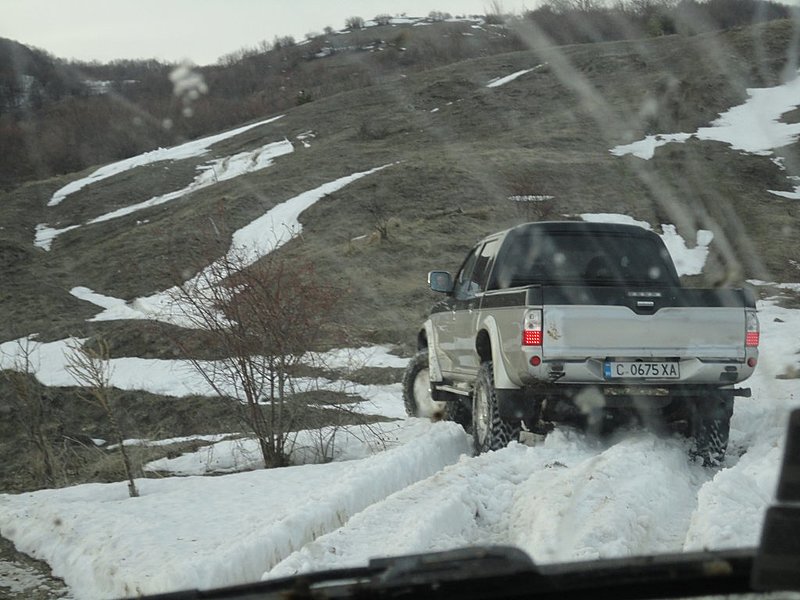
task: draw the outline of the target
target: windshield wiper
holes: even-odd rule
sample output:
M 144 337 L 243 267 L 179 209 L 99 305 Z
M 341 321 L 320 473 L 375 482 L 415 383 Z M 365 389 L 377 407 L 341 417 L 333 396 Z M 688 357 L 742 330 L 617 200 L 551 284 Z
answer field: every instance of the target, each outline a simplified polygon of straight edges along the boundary
M 708 553 L 664 555 L 535 566 L 526 553 L 514 547 L 491 546 L 466 548 L 441 552 L 372 560 L 367 567 L 318 572 L 218 590 L 181 592 L 149 597 L 160 600 L 236 598 L 242 600 L 260 599 L 387 598 L 534 598 L 566 600 L 592 597 L 600 594 L 619 599 L 649 599 L 744 593 L 751 592 L 750 581 L 755 551 L 750 549 Z

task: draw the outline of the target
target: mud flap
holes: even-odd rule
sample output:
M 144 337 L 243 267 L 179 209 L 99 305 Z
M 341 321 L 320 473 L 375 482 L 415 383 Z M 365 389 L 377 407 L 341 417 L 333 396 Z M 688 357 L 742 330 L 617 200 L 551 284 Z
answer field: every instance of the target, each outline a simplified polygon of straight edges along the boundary
M 501 419 L 510 421 L 517 420 L 531 420 L 539 417 L 539 406 L 535 401 L 527 396 L 524 389 L 496 389 L 498 412 Z

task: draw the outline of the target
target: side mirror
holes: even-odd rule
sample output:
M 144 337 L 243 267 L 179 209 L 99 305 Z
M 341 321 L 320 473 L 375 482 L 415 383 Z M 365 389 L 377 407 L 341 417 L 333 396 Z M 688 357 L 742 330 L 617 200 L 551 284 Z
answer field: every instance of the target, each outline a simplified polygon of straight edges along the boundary
M 453 289 L 453 282 L 451 274 L 445 271 L 431 271 L 428 275 L 428 284 L 431 290 L 442 293 L 451 293 Z

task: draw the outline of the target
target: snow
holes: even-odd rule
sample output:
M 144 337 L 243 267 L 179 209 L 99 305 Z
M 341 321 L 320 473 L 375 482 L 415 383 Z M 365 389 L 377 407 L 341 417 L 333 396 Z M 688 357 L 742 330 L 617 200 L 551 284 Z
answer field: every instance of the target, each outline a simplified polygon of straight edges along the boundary
M 123 357 L 110 359 L 110 385 L 125 390 L 141 390 L 164 395 L 181 397 L 194 394 L 212 395 L 213 391 L 187 360 L 169 360 Z M 26 348 L 29 353 L 32 372 L 42 384 L 49 386 L 74 386 L 77 382 L 66 369 L 72 349 L 87 341 L 80 338 L 71 338 L 50 342 L 39 342 L 33 338 L 22 338 L 0 344 L 0 369 L 15 369 Z
M 718 141 L 729 145 L 732 149 L 755 155 L 771 155 L 774 150 L 795 143 L 800 137 L 800 123 L 785 123 L 778 120 L 785 114 L 800 106 L 800 75 L 782 85 L 769 88 L 753 88 L 747 90 L 748 98 L 744 103 L 720 114 L 708 127 L 702 127 L 693 133 L 684 133 L 649 135 L 639 141 L 614 147 L 609 151 L 616 156 L 632 155 L 645 160 L 653 159 L 656 148 L 672 142 L 682 143 L 693 138 L 706 141 Z M 796 185 L 793 192 L 767 190 L 773 194 L 789 199 L 800 199 L 800 185 Z
M 800 293 L 800 284 L 796 283 L 782 283 L 768 282 L 752 279 L 747 282 L 757 286 L 766 286 L 775 287 L 780 289 L 784 289 Z
M 59 229 L 50 227 L 44 224 L 37 224 L 35 230 L 34 245 L 48 251 L 50 250 L 53 242 L 57 236 L 68 231 L 78 228 L 81 225 L 74 225 Z
M 454 423 L 417 424 L 417 432 L 412 441 L 361 460 L 248 472 L 218 477 L 198 477 L 137 480 L 140 498 L 127 498 L 126 484 L 88 484 L 60 490 L 47 490 L 15 496 L 0 496 L 0 532 L 22 551 L 48 561 L 55 575 L 63 577 L 76 598 L 111 598 L 190 588 L 206 588 L 257 580 L 265 570 L 315 538 L 338 527 L 356 513 L 419 480 L 424 479 L 457 460 L 468 448 L 468 437 Z
M 341 177 L 300 194 L 272 208 L 264 214 L 235 232 L 225 260 L 242 268 L 253 264 L 300 234 L 302 227 L 299 221 L 300 214 L 321 199 L 364 177 L 378 172 L 392 165 L 388 164 L 365 171 Z M 195 327 L 192 307 L 179 301 L 181 291 L 176 287 L 128 302 L 101 295 L 83 286 L 72 290 L 73 294 L 105 309 L 91 319 L 97 321 L 128 319 L 152 319 L 187 327 Z M 217 274 L 220 270 L 220 263 L 214 263 L 183 284 L 188 289 L 201 289 L 217 283 Z
M 367 425 L 356 425 L 337 427 L 326 427 L 316 430 L 304 430 L 290 434 L 287 439 L 287 447 L 292 463 L 298 465 L 334 461 L 339 462 L 366 458 L 389 447 L 396 447 L 413 440 L 428 426 L 428 422 L 421 420 L 382 422 Z M 239 436 L 235 439 L 215 440 L 212 444 L 174 458 L 165 458 L 152 461 L 145 466 L 146 471 L 164 473 L 181 476 L 229 473 L 260 468 L 264 466 L 257 440 Z
M 678 234 L 675 226 L 670 224 L 662 224 L 662 238 L 674 262 L 679 275 L 696 275 L 701 273 L 707 259 L 709 250 L 708 246 L 713 239 L 713 233 L 707 230 L 697 230 L 694 248 L 688 248 L 684 239 Z
M 6 590 L 17 597 L 34 597 L 37 592 L 41 593 L 46 590 L 48 593 L 48 598 L 50 593 L 55 594 L 55 590 L 51 589 L 49 581 L 40 573 L 30 567 L 23 567 L 0 559 L 0 590 Z
M 506 76 L 490 80 L 485 86 L 491 88 L 499 87 L 508 83 L 516 79 L 521 76 L 526 74 L 534 70 L 532 67 L 531 69 L 527 69 L 518 71 Z
M 180 160 L 200 156 L 206 153 L 212 145 L 245 132 L 249 130 L 275 121 L 283 117 L 284 115 L 274 117 L 221 133 L 194 140 L 171 148 L 162 148 L 104 166 L 96 170 L 88 176 L 69 183 L 55 192 L 48 203 L 48 206 L 57 206 L 68 196 L 82 189 L 87 186 L 137 167 L 168 160 Z
M 235 232 L 228 256 L 232 259 L 240 257 L 243 250 L 246 254 L 245 259 L 247 265 L 252 264 L 300 234 L 302 227 L 299 221 L 299 215 L 327 195 L 331 194 L 360 179 L 378 172 L 390 166 L 386 164 L 366 171 L 354 173 L 337 179 L 300 194 L 278 205 L 259 218 Z
M 118 357 L 109 359 L 109 385 L 124 390 L 139 390 L 170 397 L 183 397 L 195 395 L 216 396 L 214 389 L 188 359 L 149 359 L 134 357 Z M 70 338 L 49 342 L 39 342 L 33 336 L 0 343 L 0 369 L 22 370 L 24 355 L 28 353 L 31 372 L 42 384 L 49 386 L 76 386 L 77 382 L 67 369 L 73 349 L 84 343 L 86 339 Z M 344 380 L 334 381 L 322 378 L 295 378 L 296 392 L 332 391 L 347 394 L 354 402 L 349 408 L 358 414 L 376 414 L 391 418 L 405 418 L 405 413 L 401 399 L 399 384 L 375 385 L 360 384 Z M 357 369 L 359 364 L 404 367 L 408 360 L 388 355 L 388 347 L 382 346 L 377 348 L 337 349 L 323 355 L 309 355 L 306 360 L 310 365 L 338 368 L 343 365 L 346 357 L 356 357 L 348 364 Z M 221 362 L 201 361 L 200 365 L 206 373 L 222 371 Z M 217 382 L 231 397 L 237 397 L 240 391 L 231 385 Z M 330 356 L 330 363 L 320 362 L 323 356 Z
M 679 437 L 660 437 L 644 430 L 623 431 L 603 440 L 559 428 L 545 438 L 471 458 L 468 436 L 454 424 L 411 419 L 378 425 L 372 430 L 341 428 L 329 456 L 334 462 L 204 477 L 192 474 L 258 467 L 250 439 L 225 440 L 181 457 L 151 463 L 147 469 L 190 475 L 185 477 L 137 480 L 142 497 L 128 499 L 124 483 L 84 485 L 17 495 L 0 495 L 0 532 L 24 552 L 47 561 L 76 598 L 110 598 L 122 595 L 219 586 L 319 569 L 363 565 L 371 557 L 438 550 L 473 544 L 500 543 L 517 545 L 541 563 L 711 548 L 744 547 L 757 543 L 764 511 L 774 495 L 788 411 L 800 404 L 800 379 L 774 379 L 799 362 L 800 313 L 769 300 L 759 302 L 762 337 L 760 364 L 748 384 L 754 397 L 736 399 L 728 457 L 720 469 L 704 468 L 686 458 L 686 441 Z M 312 460 L 327 432 L 299 432 L 293 454 L 297 462 Z M 365 350 L 365 363 L 390 369 L 401 364 L 385 346 Z M 352 350 L 338 350 L 308 359 L 349 366 Z M 399 387 L 392 392 L 396 406 L 401 404 Z M 785 283 L 787 294 L 800 286 Z M 54 359 L 55 345 L 45 355 Z
M 546 67 L 547 63 L 542 63 L 531 68 L 518 71 L 506 76 L 492 79 L 486 84 L 486 87 L 493 88 L 502 86 L 516 79 L 521 76 L 531 72 L 538 71 Z
M 227 434 L 194 435 L 177 437 L 158 440 L 140 439 L 129 439 L 123 440 L 123 446 L 128 447 L 134 446 L 143 447 L 156 447 L 196 441 L 216 443 L 237 434 Z M 104 440 L 95 440 L 96 445 L 102 446 L 106 443 Z M 112 450 L 116 449 L 118 444 L 107 445 L 107 449 Z
M 729 144 L 733 149 L 741 150 L 748 153 L 768 155 L 773 150 L 794 143 L 800 135 L 800 123 L 783 123 L 779 121 L 782 115 L 800 106 L 800 77 L 795 76 L 792 80 L 780 86 L 768 88 L 755 88 L 746 90 L 749 97 L 746 102 L 723 113 L 708 127 L 699 128 L 695 134 L 698 139 L 717 141 Z
M 697 490 L 706 476 L 702 467 L 687 464 L 685 444 L 677 439 L 660 439 L 650 434 L 641 432 L 616 439 L 617 443 L 594 450 L 567 438 L 554 438 L 550 447 L 558 451 L 538 458 L 544 461 L 518 489 L 509 518 L 515 525 L 514 543 L 528 552 L 537 563 L 631 556 L 655 552 L 668 552 L 680 546 L 694 508 Z
M 795 200 L 800 200 L 800 185 L 795 186 L 795 191 L 791 192 L 776 190 L 768 190 L 769 193 L 788 199 Z
M 713 239 L 713 232 L 706 230 L 697 230 L 694 248 L 689 248 L 683 237 L 678 234 L 675 226 L 671 224 L 662 224 L 660 236 L 665 244 L 675 265 L 679 276 L 701 274 L 708 256 L 709 246 Z M 611 213 L 585 213 L 580 215 L 583 220 L 588 222 L 630 224 L 651 230 L 649 223 L 637 220 L 627 215 Z
M 693 134 L 681 133 L 667 134 L 648 135 L 643 139 L 629 144 L 616 146 L 615 148 L 611 149 L 611 153 L 617 156 L 622 156 L 630 154 L 642 159 L 648 160 L 654 157 L 656 148 L 672 142 L 684 142 L 691 138 Z
M 182 198 L 186 195 L 236 177 L 264 169 L 272 165 L 275 158 L 293 152 L 293 144 L 285 139 L 282 141 L 270 143 L 253 150 L 210 161 L 197 167 L 198 174 L 191 183 L 180 189 L 153 197 L 147 200 L 117 209 L 88 220 L 85 224 L 92 224 L 104 222 Z M 36 229 L 35 245 L 49 251 L 56 236 L 81 226 L 75 225 L 61 229 L 53 229 L 40 223 Z
M 307 354 L 303 360 L 317 369 L 344 371 L 342 381 L 310 376 L 296 381 L 301 390 L 333 390 L 352 396 L 351 410 L 398 420 L 370 425 L 300 431 L 291 437 L 290 457 L 296 466 L 265 471 L 254 439 L 218 434 L 159 440 L 125 440 L 125 445 L 163 445 L 193 441 L 207 444 L 196 451 L 148 463 L 146 471 L 175 477 L 137 479 L 140 498 L 128 498 L 126 483 L 90 484 L 0 497 L 0 533 L 23 552 L 47 562 L 77 599 L 107 598 L 222 586 L 322 569 L 364 565 L 370 557 L 432 551 L 474 544 L 514 544 L 542 563 L 701 549 L 752 546 L 758 541 L 763 514 L 773 497 L 783 448 L 787 413 L 800 404 L 800 380 L 784 377 L 799 365 L 800 311 L 780 307 L 775 299 L 759 301 L 761 332 L 760 364 L 747 384 L 754 397 L 736 399 L 728 456 L 721 468 L 706 468 L 687 460 L 685 440 L 636 429 L 599 439 L 564 428 L 493 453 L 470 457 L 471 438 L 455 424 L 405 418 L 400 384 L 365 385 L 345 379 L 360 368 L 402 369 L 408 362 L 387 345 Z M 339 178 L 283 202 L 235 233 L 227 256 L 250 265 L 301 233 L 301 213 L 327 195 L 390 164 Z M 140 389 L 171 397 L 214 394 L 189 361 L 121 357 L 110 360 L 111 385 L 121 389 Z M 0 344 L 0 369 L 18 369 L 27 349 L 36 379 L 48 386 L 73 386 L 76 382 L 65 369 L 70 348 L 85 341 L 76 337 L 44 343 L 30 336 Z M 95 320 L 153 318 L 180 322 L 168 290 L 129 302 L 75 286 L 72 295 L 104 309 Z M 151 156 L 146 155 L 111 165 L 58 191 L 50 202 L 55 204 L 87 185 L 143 163 L 200 155 L 222 136 L 212 136 Z M 661 224 L 661 235 L 681 274 L 701 273 L 713 235 L 700 229 L 691 249 L 672 224 Z M 236 176 L 256 165 L 266 165 L 290 142 L 211 161 L 192 185 Z M 744 144 L 734 134 L 738 124 L 755 125 L 733 109 L 714 122 L 730 144 Z M 661 145 L 707 132 L 655 137 L 629 149 L 643 158 Z M 585 221 L 629 223 L 651 230 L 650 224 L 624 214 L 581 214 Z M 751 101 L 763 110 L 791 100 L 782 93 L 751 91 Z M 47 247 L 62 230 L 37 226 L 37 243 Z M 749 282 L 793 292 L 800 292 L 800 283 Z M 0 585 L 24 574 L 0 564 Z M 213 264 L 186 284 L 212 280 Z M 796 133 L 769 129 L 771 144 Z M 492 81 L 491 87 L 502 85 L 532 69 Z M 219 135 L 234 135 L 269 120 Z M 126 214 L 109 213 L 95 223 Z
M 193 192 L 242 175 L 259 171 L 272 165 L 274 158 L 293 152 L 293 145 L 287 139 L 282 141 L 266 144 L 252 151 L 243 152 L 211 161 L 197 168 L 200 172 L 190 184 L 183 188 L 169 193 L 153 197 L 145 201 L 121 208 L 88 220 L 87 224 L 103 222 L 175 200 Z
M 362 367 L 385 368 L 405 368 L 409 360 L 392 353 L 393 347 L 388 345 L 378 345 L 373 347 L 345 348 L 336 349 L 323 353 L 308 353 L 304 358 L 309 364 L 330 369 L 343 369 L 354 370 Z

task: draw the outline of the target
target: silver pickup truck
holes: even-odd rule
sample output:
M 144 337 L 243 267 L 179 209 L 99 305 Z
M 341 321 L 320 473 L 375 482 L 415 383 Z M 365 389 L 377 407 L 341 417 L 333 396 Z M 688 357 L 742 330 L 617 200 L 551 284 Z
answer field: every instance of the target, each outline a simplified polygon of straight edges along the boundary
M 522 428 L 543 435 L 559 422 L 604 432 L 631 421 L 682 434 L 693 440 L 691 452 L 706 464 L 717 464 L 725 455 L 734 396 L 749 396 L 751 390 L 733 387 L 753 374 L 758 358 L 759 327 L 753 295 L 742 289 L 692 289 L 682 287 L 666 246 L 657 234 L 633 225 L 569 222 L 528 223 L 488 236 L 471 249 L 454 279 L 449 272 L 431 271 L 427 280 L 432 290 L 443 293 L 417 337 L 418 354 L 410 363 L 403 381 L 404 399 L 408 414 L 453 419 L 472 431 L 476 452 L 498 449 L 518 438 Z

